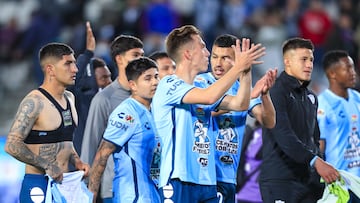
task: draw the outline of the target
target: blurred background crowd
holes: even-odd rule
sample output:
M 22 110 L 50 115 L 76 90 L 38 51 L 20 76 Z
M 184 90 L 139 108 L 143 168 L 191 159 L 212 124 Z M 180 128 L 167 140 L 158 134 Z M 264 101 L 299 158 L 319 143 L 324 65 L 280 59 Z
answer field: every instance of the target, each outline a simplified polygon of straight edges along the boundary
M 109 53 L 109 44 L 116 35 L 123 34 L 128 34 L 136 36 L 143 40 L 145 47 L 145 56 L 156 50 L 164 50 L 164 39 L 171 29 L 186 24 L 192 24 L 196 26 L 202 31 L 209 50 L 210 46 L 217 35 L 224 33 L 229 33 L 241 37 L 250 37 L 253 41 L 262 43 L 267 49 L 267 54 L 263 58 L 265 63 L 253 69 L 254 81 L 269 68 L 277 67 L 282 71 L 281 46 L 283 41 L 290 37 L 299 36 L 311 39 L 315 46 L 315 64 L 311 88 L 318 92 L 327 85 L 321 66 L 321 59 L 324 52 L 331 49 L 342 49 L 347 50 L 355 61 L 356 66 L 359 70 L 360 21 L 360 3 L 356 0 L 56 0 L 52 1 L 44 0 L 0 0 L 0 111 L 0 135 L 6 135 L 20 98 L 42 81 L 42 73 L 38 64 L 37 55 L 39 48 L 46 43 L 53 41 L 63 42 L 71 45 L 77 55 L 83 52 L 85 48 L 85 21 L 90 21 L 97 41 L 95 55 L 104 59 L 111 68 L 113 64 Z
M 266 54 L 262 59 L 266 62 L 253 69 L 254 81 L 269 68 L 277 67 L 282 71 L 282 55 L 281 46 L 283 41 L 290 37 L 298 36 L 311 39 L 315 46 L 315 58 L 312 89 L 319 93 L 327 84 L 321 65 L 322 53 L 332 49 L 342 49 L 347 51 L 354 60 L 357 71 L 359 71 L 360 21 L 360 4 L 358 0 L 52 0 L 0 0 L 0 138 L 4 138 L 8 131 L 21 99 L 32 89 L 37 87 L 42 80 L 42 73 L 38 63 L 37 54 L 40 47 L 46 43 L 55 41 L 67 43 L 74 49 L 77 56 L 85 50 L 85 22 L 90 20 L 97 43 L 95 55 L 104 59 L 109 67 L 113 66 L 109 52 L 109 45 L 113 38 L 120 34 L 127 34 L 136 36 L 143 40 L 144 44 L 145 55 L 150 55 L 153 51 L 164 50 L 164 38 L 173 28 L 187 24 L 193 24 L 201 30 L 209 50 L 212 43 L 217 35 L 227 33 L 242 37 L 250 37 L 253 41 L 262 43 L 267 49 Z M 10 171 L 0 171 L 6 174 Z M 0 202 L 12 202 L 5 200 Z

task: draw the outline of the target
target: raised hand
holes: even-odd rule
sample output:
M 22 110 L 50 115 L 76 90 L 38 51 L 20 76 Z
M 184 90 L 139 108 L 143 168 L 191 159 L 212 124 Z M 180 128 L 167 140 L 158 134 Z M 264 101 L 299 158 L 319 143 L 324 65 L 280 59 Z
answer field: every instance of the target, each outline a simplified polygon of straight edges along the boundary
M 276 68 L 274 69 L 270 69 L 257 81 L 252 90 L 251 97 L 251 98 L 255 98 L 261 95 L 262 93 L 262 95 L 266 94 L 269 90 L 274 84 L 277 76 L 277 70 Z
M 91 51 L 95 51 L 96 43 L 95 37 L 94 37 L 91 26 L 89 21 L 87 21 L 86 24 L 86 49 Z
M 250 39 L 246 38 L 242 38 L 242 42 L 240 46 L 240 40 L 238 40 L 237 39 L 235 47 L 234 44 L 232 47 L 234 51 L 235 55 L 235 60 L 234 67 L 239 68 L 241 72 L 242 71 L 246 72 L 250 70 L 251 69 L 251 65 L 260 64 L 264 62 L 262 61 L 258 61 L 259 58 L 265 55 L 265 47 L 264 47 L 260 44 L 252 44 L 250 43 Z

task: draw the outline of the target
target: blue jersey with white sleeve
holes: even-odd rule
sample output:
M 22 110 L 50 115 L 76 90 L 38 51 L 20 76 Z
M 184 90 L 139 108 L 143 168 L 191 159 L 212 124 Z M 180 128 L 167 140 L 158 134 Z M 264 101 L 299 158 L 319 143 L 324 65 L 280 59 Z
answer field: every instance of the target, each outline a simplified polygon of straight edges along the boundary
M 359 134 L 360 130 L 360 94 L 354 90 L 348 88 L 348 99 L 338 96 L 328 89 L 326 89 L 318 97 L 319 104 L 317 116 L 320 130 L 320 138 L 325 140 L 325 157 L 326 161 L 332 164 L 335 168 L 347 171 L 355 175 L 360 176 L 360 138 Z
M 156 131 L 152 116 L 149 110 L 143 105 L 133 98 L 128 98 L 121 103 L 110 115 L 107 126 L 103 138 L 108 141 L 116 145 L 117 149 L 113 154 L 115 176 L 113 182 L 114 202 L 160 202 L 160 198 L 156 187 L 150 176 L 150 170 L 155 144 Z
M 236 177 L 237 169 L 240 157 L 242 141 L 245 129 L 247 115 L 253 107 L 261 103 L 261 98 L 251 99 L 250 105 L 248 111 L 231 111 L 211 118 L 212 129 L 216 135 L 214 136 L 215 142 L 215 159 L 216 167 L 217 181 L 234 184 L 236 184 Z M 216 80 L 210 71 L 209 72 L 198 75 L 195 81 L 195 85 L 201 87 L 205 88 L 213 84 Z M 239 81 L 236 81 L 232 86 L 227 92 L 226 94 L 231 95 L 236 95 L 240 85 Z
M 189 182 L 201 185 L 216 185 L 216 177 L 214 151 L 213 135 L 208 132 L 210 119 L 211 111 L 214 110 L 221 100 L 212 105 L 205 105 L 185 104 L 181 102 L 185 94 L 196 86 L 194 86 L 186 83 L 175 75 L 171 75 L 163 78 L 159 83 L 152 102 L 152 111 L 154 118 L 156 127 L 160 138 L 162 151 L 161 156 L 160 179 L 159 187 L 165 186 L 169 180 L 177 178 L 184 182 Z

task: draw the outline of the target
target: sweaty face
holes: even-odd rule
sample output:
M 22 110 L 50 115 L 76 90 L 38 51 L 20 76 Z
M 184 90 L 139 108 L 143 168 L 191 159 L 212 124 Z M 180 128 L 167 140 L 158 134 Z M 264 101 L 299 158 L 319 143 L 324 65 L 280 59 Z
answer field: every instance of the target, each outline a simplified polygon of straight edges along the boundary
M 164 76 L 174 74 L 175 72 L 175 63 L 172 59 L 168 57 L 163 57 L 165 58 L 160 58 L 156 60 L 156 62 L 158 65 L 158 71 L 159 77 L 161 80 Z
M 334 71 L 335 73 L 333 77 L 338 84 L 340 86 L 344 88 L 351 88 L 355 86 L 356 80 L 356 73 L 354 67 L 354 63 L 351 57 L 344 57 L 343 59 L 342 57 L 338 63 L 339 64 L 335 64 Z
M 111 73 L 107 67 L 99 67 L 95 69 L 95 72 L 96 82 L 99 88 L 104 88 L 112 82 L 111 77 Z
M 311 80 L 311 76 L 313 68 L 313 62 L 314 58 L 313 56 L 313 52 L 311 49 L 303 48 L 298 48 L 296 49 L 287 51 L 284 55 L 284 57 L 285 71 L 290 75 L 296 78 L 302 83 L 305 81 L 307 81 Z
M 231 62 L 230 64 L 229 60 L 233 61 L 234 59 L 235 58 L 233 49 L 230 47 L 219 47 L 215 45 L 212 48 L 211 57 L 210 59 L 212 72 L 213 76 L 217 79 L 219 79 L 231 69 L 232 67 Z

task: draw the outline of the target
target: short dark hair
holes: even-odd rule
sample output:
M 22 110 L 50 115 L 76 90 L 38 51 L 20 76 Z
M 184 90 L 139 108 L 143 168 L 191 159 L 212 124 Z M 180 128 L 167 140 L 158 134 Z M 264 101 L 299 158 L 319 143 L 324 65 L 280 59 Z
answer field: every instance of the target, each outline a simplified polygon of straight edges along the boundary
M 139 38 L 129 35 L 120 35 L 113 40 L 110 47 L 111 51 L 111 55 L 112 59 L 116 65 L 116 61 L 115 58 L 117 55 L 122 54 L 131 49 L 138 48 L 143 48 L 143 43 Z
M 176 63 L 179 58 L 178 54 L 179 48 L 193 40 L 192 37 L 194 35 L 201 35 L 201 32 L 195 26 L 191 25 L 184 25 L 184 26 L 177 28 L 173 29 L 168 35 L 166 38 L 165 42 L 166 46 L 166 51 L 170 57 L 171 58 L 172 58 Z
M 155 61 L 159 59 L 165 58 L 169 58 L 169 56 L 166 52 L 162 51 L 157 51 L 153 52 L 153 53 L 149 55 L 149 58 Z
M 227 48 L 233 46 L 231 45 L 236 45 L 236 43 L 237 37 L 233 35 L 228 34 L 225 34 L 218 36 L 215 40 L 213 44 L 214 45 L 220 47 Z
M 341 58 L 345 58 L 349 56 L 349 55 L 346 51 L 342 50 L 334 50 L 326 52 L 323 58 L 322 65 L 323 63 L 323 68 L 325 72 L 334 64 L 340 61 Z
M 74 50 L 69 46 L 63 43 L 62 43 L 52 42 L 54 43 L 49 43 L 45 45 L 40 49 L 39 54 L 39 60 L 42 67 L 45 65 L 43 63 L 45 59 L 52 57 L 56 59 L 61 60 L 64 55 L 69 55 L 74 54 Z
M 140 58 L 132 60 L 133 61 L 129 62 L 125 70 L 126 70 L 126 75 L 128 80 L 137 80 L 142 73 L 151 68 L 157 68 L 157 66 L 155 62 L 151 59 L 147 57 L 140 57 Z
M 297 37 L 293 38 L 291 38 L 285 41 L 283 44 L 282 50 L 284 55 L 287 51 L 296 49 L 300 48 L 304 48 L 309 49 L 313 51 L 314 50 L 314 46 L 311 40 Z
M 106 64 L 104 60 L 100 58 L 96 57 L 95 57 L 91 60 L 94 71 L 95 70 L 98 68 L 107 66 L 106 65 Z

